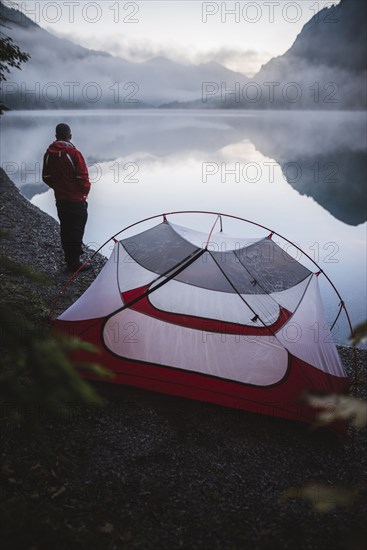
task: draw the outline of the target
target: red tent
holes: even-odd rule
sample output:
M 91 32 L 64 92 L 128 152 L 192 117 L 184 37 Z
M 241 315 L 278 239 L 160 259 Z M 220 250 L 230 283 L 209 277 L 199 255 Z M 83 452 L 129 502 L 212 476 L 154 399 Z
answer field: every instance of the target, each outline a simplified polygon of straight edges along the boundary
M 305 393 L 339 393 L 347 390 L 348 380 L 324 317 L 317 275 L 292 257 L 269 236 L 258 239 L 230 238 L 220 232 L 205 234 L 173 224 L 164 217 L 162 222 L 142 232 L 115 242 L 114 250 L 105 266 L 87 291 L 54 322 L 57 329 L 92 343 L 101 349 L 100 362 L 114 373 L 113 383 L 125 384 L 160 392 L 307 422 L 314 421 L 314 412 L 301 400 Z

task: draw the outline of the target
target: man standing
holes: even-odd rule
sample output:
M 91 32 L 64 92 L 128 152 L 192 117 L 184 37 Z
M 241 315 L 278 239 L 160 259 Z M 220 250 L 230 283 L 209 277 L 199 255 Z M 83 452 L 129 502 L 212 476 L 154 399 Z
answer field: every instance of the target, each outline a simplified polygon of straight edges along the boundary
M 56 128 L 56 140 L 48 148 L 44 156 L 42 178 L 45 183 L 54 190 L 58 215 L 60 222 L 61 241 L 68 270 L 73 273 L 81 267 L 80 256 L 83 252 L 82 243 L 85 227 L 88 216 L 88 205 L 86 201 L 91 187 L 87 167 L 83 156 L 71 142 L 72 135 L 70 126 L 64 123 L 59 123 Z M 87 265 L 80 270 L 86 270 L 91 268 Z

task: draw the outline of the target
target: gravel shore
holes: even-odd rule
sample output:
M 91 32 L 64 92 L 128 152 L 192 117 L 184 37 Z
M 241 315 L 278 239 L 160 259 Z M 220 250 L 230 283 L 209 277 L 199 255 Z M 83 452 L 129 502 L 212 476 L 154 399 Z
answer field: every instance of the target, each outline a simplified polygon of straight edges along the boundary
M 107 403 L 100 409 L 71 405 L 68 418 L 42 418 L 43 429 L 37 433 L 29 432 L 22 426 L 8 426 L 3 420 L 0 519 L 2 531 L 1 544 L 2 550 L 139 549 L 262 549 L 266 550 L 289 549 L 364 549 L 367 541 L 365 525 L 366 510 L 367 437 L 365 431 L 350 430 L 343 440 L 330 431 L 314 431 L 297 423 L 130 388 L 99 383 L 96 387 Z M 1 228 L 8 235 L 1 240 L 2 254 L 48 275 L 52 282 L 49 286 L 34 285 L 20 276 L 14 277 L 14 285 L 22 291 L 36 291 L 47 307 L 51 307 L 69 277 L 65 271 L 60 244 L 58 223 L 23 197 L 0 168 Z M 359 494 L 348 507 L 340 506 L 320 514 L 306 500 L 281 498 L 285 490 L 311 483 L 332 487 L 341 485 Z M 93 259 L 94 271 L 80 275 L 63 296 L 60 306 L 61 311 L 74 301 L 89 285 L 106 261 L 101 255 Z M 341 358 L 349 374 L 353 368 L 353 350 L 340 347 Z M 358 351 L 360 365 L 365 373 L 366 351 Z M 12 404 L 1 403 L 3 410 Z M 6 275 L 0 271 L 0 281 Z

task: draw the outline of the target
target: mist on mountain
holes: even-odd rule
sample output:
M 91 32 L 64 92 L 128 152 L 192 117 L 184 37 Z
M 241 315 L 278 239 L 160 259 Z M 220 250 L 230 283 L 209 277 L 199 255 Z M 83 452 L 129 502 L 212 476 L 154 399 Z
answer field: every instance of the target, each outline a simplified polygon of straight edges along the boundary
M 226 82 L 229 88 L 238 83 L 245 85 L 249 79 L 244 75 L 230 70 L 216 62 L 209 62 L 196 65 L 177 63 L 160 56 L 137 64 L 104 52 L 87 49 L 66 39 L 56 37 L 33 22 L 26 16 L 18 11 L 1 4 L 1 24 L 5 33 L 15 40 L 21 49 L 31 54 L 31 59 L 22 68 L 21 72 L 13 71 L 2 91 L 4 103 L 14 109 L 26 109 L 111 108 L 133 108 L 154 107 L 168 101 L 190 101 L 202 96 L 203 81 Z

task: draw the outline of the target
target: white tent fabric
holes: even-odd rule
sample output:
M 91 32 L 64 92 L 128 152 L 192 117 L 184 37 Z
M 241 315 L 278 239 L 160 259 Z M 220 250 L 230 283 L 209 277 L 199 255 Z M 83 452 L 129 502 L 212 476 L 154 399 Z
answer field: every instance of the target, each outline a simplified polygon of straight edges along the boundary
M 116 274 L 117 262 L 117 255 L 119 244 L 116 243 L 109 259 L 100 273 L 90 286 L 79 299 L 58 318 L 63 321 L 76 321 L 103 317 L 120 308 L 123 304 Z
M 209 249 L 213 251 L 224 252 L 243 249 L 263 239 L 256 238 L 236 238 L 223 232 L 220 232 L 217 228 L 210 237 Z M 170 222 L 170 225 L 174 230 L 178 234 L 188 241 L 200 248 L 204 248 L 208 240 L 208 232 L 202 232 L 178 225 L 174 223 Z M 207 230 L 210 231 L 210 225 Z
M 282 343 L 284 347 L 294 355 L 309 364 L 334 376 L 345 377 L 345 372 L 336 348 L 328 325 L 324 316 L 318 281 L 318 277 L 314 275 L 308 288 L 307 293 L 292 317 L 282 328 L 277 335 L 277 339 Z
M 270 326 L 278 319 L 280 306 L 293 312 L 302 298 L 310 279 L 310 277 L 290 289 L 269 295 L 240 295 L 214 291 L 189 285 L 173 280 L 169 281 L 157 291 L 150 294 L 149 299 L 153 306 L 164 311 L 215 319 L 220 319 L 225 322 L 229 322 L 255 326 L 262 326 L 261 322 L 252 320 L 254 316 L 254 311 L 259 312 L 260 319 Z M 151 286 L 152 290 L 155 284 Z
M 165 222 L 117 242 L 107 263 L 87 291 L 54 322 L 59 329 L 78 335 L 100 348 L 103 364 L 116 373 L 117 382 L 231 406 L 245 408 L 259 412 L 312 421 L 313 415 L 299 400 L 306 391 L 342 392 L 347 388 L 348 382 L 329 328 L 325 321 L 317 276 L 291 257 L 268 237 L 261 239 L 229 239 L 222 233 L 214 235 L 214 247 L 207 246 L 208 235 Z
M 230 334 L 223 334 L 201 330 L 190 329 L 155 319 L 146 315 L 127 309 L 111 317 L 105 326 L 103 333 L 104 342 L 108 349 L 120 357 L 162 365 L 224 378 L 242 383 L 266 386 L 279 382 L 286 373 L 288 362 L 287 352 L 281 344 L 269 336 L 252 338 Z M 116 338 L 116 331 L 117 326 L 120 332 Z

